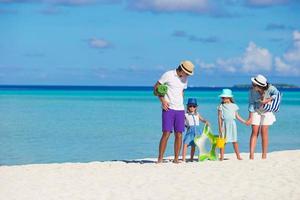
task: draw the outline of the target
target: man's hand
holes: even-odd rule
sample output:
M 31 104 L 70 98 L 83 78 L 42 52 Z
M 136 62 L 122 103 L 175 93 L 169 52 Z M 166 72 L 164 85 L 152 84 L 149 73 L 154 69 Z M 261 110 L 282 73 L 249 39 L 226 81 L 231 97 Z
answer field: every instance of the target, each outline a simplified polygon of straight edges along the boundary
M 169 107 L 169 103 L 163 99 L 162 101 L 161 99 L 161 102 L 163 110 L 168 111 Z

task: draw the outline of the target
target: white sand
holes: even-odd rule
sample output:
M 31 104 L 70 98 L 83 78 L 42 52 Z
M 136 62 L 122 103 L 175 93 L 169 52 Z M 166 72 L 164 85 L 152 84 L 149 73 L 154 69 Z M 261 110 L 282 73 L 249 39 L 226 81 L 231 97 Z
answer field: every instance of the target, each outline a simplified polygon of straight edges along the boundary
M 253 200 L 261 199 L 268 200 L 277 199 L 300 200 L 300 150 L 268 153 L 268 160 L 260 160 L 260 154 L 256 154 L 256 160 L 252 161 L 248 160 L 248 154 L 242 154 L 244 160 L 240 161 L 236 160 L 232 153 L 225 156 L 230 159 L 222 162 L 218 161 L 211 161 L 175 164 L 171 163 L 155 164 L 151 162 L 146 162 L 142 164 L 138 162 L 100 162 L 84 163 L 46 164 L 15 166 L 0 166 L 0 198 L 5 200 L 16 199 L 26 199 L 30 200 L 41 199 L 69 199 L 71 200 L 82 199 L 88 200 L 93 199 L 101 200 L 112 199 L 138 199 L 136 200 L 145 199 L 205 199 L 223 200 L 230 199 L 249 199 Z M 148 161 L 151 159 L 143 159 Z

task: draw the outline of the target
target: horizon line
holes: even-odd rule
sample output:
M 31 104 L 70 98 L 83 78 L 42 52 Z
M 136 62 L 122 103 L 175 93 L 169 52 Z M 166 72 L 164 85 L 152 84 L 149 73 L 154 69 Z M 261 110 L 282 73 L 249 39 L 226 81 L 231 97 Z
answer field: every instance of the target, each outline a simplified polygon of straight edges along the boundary
M 82 88 L 82 89 L 86 88 L 95 89 L 111 89 L 124 88 L 131 89 L 129 88 L 136 89 L 148 89 L 153 88 L 153 86 L 149 86 L 143 85 L 145 86 L 139 85 L 40 85 L 30 84 L 26 85 L 8 84 L 0 84 L 0 89 L 52 89 L 62 89 L 60 88 L 69 89 L 78 89 Z M 188 86 L 188 89 L 220 89 L 224 88 L 241 89 L 249 89 L 251 85 L 252 84 L 235 84 L 237 85 L 229 86 Z M 272 84 L 280 88 L 285 89 L 298 89 L 300 88 L 298 85 L 290 84 Z

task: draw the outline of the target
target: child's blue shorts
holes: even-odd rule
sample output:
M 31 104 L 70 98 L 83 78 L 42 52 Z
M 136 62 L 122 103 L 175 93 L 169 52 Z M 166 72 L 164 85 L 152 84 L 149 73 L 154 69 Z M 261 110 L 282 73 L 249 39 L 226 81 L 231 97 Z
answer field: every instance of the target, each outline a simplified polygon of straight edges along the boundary
M 191 126 L 190 128 L 189 126 L 184 136 L 183 144 L 187 144 L 189 146 L 195 146 L 194 140 L 195 136 L 200 134 L 200 127 L 198 126 Z

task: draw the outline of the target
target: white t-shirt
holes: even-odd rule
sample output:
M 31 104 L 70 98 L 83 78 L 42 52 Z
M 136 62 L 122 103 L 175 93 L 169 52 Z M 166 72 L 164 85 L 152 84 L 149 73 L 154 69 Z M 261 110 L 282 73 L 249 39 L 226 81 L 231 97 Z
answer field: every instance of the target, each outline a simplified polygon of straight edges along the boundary
M 184 110 L 183 95 L 183 90 L 187 88 L 187 81 L 186 77 L 180 77 L 177 75 L 176 68 L 175 70 L 171 70 L 164 73 L 158 81 L 158 82 L 162 84 L 166 84 L 168 86 L 168 90 L 166 95 L 164 96 L 165 100 L 169 103 L 169 108 L 175 110 Z

